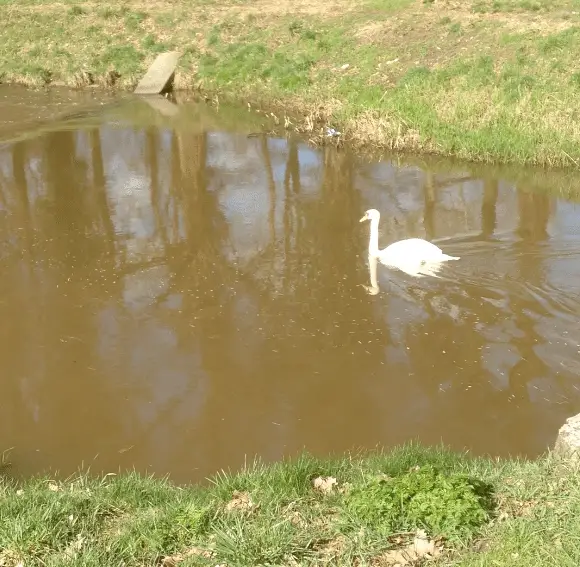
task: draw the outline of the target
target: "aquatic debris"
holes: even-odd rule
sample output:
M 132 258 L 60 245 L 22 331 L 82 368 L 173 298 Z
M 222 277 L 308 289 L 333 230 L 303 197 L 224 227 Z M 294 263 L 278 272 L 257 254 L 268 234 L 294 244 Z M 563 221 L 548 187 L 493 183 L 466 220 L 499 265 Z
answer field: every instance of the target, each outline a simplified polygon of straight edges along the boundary
M 341 132 L 338 131 L 333 128 L 327 127 L 326 128 L 326 133 L 327 137 L 337 137 L 341 135 Z

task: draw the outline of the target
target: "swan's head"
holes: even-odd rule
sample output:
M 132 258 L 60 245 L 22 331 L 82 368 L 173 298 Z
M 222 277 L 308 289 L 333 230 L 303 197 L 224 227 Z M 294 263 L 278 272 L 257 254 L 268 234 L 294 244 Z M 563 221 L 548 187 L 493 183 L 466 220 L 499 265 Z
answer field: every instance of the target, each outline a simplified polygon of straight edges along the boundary
M 370 209 L 366 211 L 364 216 L 358 222 L 362 222 L 366 220 L 377 220 L 380 218 L 380 214 L 378 210 L 374 209 Z

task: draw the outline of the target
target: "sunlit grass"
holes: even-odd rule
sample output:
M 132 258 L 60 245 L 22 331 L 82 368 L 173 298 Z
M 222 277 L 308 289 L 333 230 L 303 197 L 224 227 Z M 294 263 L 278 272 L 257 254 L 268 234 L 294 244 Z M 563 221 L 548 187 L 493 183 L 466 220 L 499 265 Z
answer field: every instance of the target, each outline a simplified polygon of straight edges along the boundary
M 550 455 L 534 462 L 475 459 L 443 450 L 409 445 L 387 453 L 374 453 L 329 461 L 306 456 L 268 466 L 258 463 L 237 474 L 220 474 L 204 486 L 177 487 L 167 481 L 132 474 L 110 475 L 100 479 L 82 475 L 67 479 L 36 478 L 18 483 L 0 479 L 0 565 L 40 565 L 289 565 L 375 565 L 407 546 L 418 529 L 437 545 L 438 565 L 484 566 L 505 565 L 538 566 L 577 565 L 580 558 L 580 474 L 575 470 L 564 470 Z

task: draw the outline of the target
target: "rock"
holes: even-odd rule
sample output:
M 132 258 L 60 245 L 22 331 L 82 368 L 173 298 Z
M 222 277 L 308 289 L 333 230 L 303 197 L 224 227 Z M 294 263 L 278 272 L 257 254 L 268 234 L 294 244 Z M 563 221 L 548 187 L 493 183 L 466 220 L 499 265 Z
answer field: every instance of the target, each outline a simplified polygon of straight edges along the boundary
M 554 452 L 557 456 L 568 459 L 576 463 L 580 463 L 580 413 L 567 419 L 565 424 L 559 429 L 559 431 L 554 448 Z

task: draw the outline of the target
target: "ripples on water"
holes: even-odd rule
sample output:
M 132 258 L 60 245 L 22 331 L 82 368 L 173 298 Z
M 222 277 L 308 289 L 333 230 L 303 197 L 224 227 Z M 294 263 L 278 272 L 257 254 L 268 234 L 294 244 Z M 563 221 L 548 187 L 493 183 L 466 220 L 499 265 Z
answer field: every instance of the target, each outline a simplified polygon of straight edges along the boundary
M 271 460 L 306 448 L 319 454 L 417 439 L 497 454 L 537 455 L 551 443 L 564 418 L 580 409 L 577 326 L 580 299 L 580 240 L 576 205 L 541 192 L 521 191 L 489 170 L 483 179 L 464 171 L 430 171 L 389 161 L 367 163 L 331 149 L 316 151 L 302 144 L 183 125 L 173 128 L 154 115 L 146 126 L 133 123 L 134 103 L 122 106 L 89 127 L 51 131 L 0 147 L 0 356 L 2 363 L 0 435 L 5 446 L 13 446 L 16 465 L 24 474 L 52 466 L 68 473 L 84 462 L 97 470 L 128 466 L 171 474 L 178 480 L 196 480 L 223 467 L 237 467 L 256 454 Z M 380 246 L 410 236 L 428 238 L 462 260 L 443 267 L 440 279 L 413 277 L 378 265 L 376 296 L 364 293 L 369 281 L 367 257 L 368 225 L 357 220 L 370 207 L 382 211 Z

